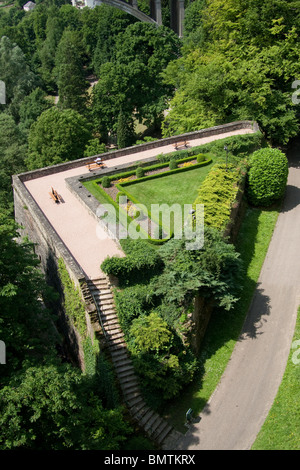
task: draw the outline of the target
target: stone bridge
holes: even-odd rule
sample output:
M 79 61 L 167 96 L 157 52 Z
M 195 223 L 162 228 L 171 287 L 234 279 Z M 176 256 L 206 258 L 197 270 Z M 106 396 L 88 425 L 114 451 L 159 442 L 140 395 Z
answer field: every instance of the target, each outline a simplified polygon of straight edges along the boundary
M 161 0 L 149 0 L 150 4 L 150 16 L 147 15 L 138 9 L 138 4 L 137 0 L 131 0 L 127 1 L 123 0 L 72 0 L 73 6 L 81 8 L 86 7 L 93 8 L 98 5 L 105 4 L 115 7 L 135 17 L 139 20 L 157 25 L 162 25 Z M 180 38 L 183 34 L 184 8 L 184 0 L 170 0 L 170 27 L 177 33 Z

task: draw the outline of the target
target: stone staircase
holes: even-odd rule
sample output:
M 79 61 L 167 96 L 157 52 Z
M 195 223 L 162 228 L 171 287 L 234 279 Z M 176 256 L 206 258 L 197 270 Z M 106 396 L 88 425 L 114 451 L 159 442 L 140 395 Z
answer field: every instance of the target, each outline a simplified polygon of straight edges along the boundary
M 157 413 L 147 406 L 142 396 L 139 385 L 139 381 L 135 373 L 134 368 L 128 353 L 124 335 L 119 324 L 110 282 L 105 276 L 95 279 L 87 281 L 90 295 L 95 304 L 107 347 L 109 351 L 123 395 L 124 400 L 131 416 L 153 441 L 154 441 L 163 449 L 175 449 L 176 442 L 182 435 L 178 432 L 165 420 Z

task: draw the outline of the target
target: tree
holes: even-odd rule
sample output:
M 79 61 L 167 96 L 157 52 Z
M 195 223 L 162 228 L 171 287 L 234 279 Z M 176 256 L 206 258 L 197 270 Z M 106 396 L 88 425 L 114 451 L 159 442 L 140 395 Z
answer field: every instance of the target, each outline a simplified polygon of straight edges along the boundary
M 55 107 L 52 107 L 41 114 L 35 123 L 31 126 L 28 139 L 28 155 L 26 159 L 26 163 L 29 169 L 33 169 L 68 161 L 83 157 L 85 147 L 90 139 L 92 138 L 89 124 L 86 119 L 77 112 L 70 109 L 64 110 L 60 110 Z
M 19 114 L 20 116 L 20 120 L 19 127 L 22 132 L 28 133 L 31 126 L 44 111 L 50 108 L 50 102 L 46 100 L 46 94 L 41 88 L 37 87 L 30 94 L 25 97 L 20 106 Z
M 297 39 L 300 29 L 299 12 L 294 11 L 293 2 L 277 1 L 275 7 L 272 1 L 261 2 L 254 0 L 250 2 L 239 1 L 210 0 L 203 9 L 202 3 L 195 2 L 195 9 L 199 4 L 199 13 L 203 17 L 202 28 L 202 39 L 198 42 L 193 39 L 190 44 L 187 36 L 187 47 L 183 49 L 184 55 L 177 63 L 173 63 L 166 69 L 165 82 L 176 85 L 177 89 L 174 100 L 170 104 L 171 109 L 164 123 L 164 135 L 188 131 L 232 121 L 245 119 L 256 120 L 267 138 L 274 143 L 287 143 L 291 137 L 297 135 L 299 128 L 299 115 L 291 99 L 291 91 L 292 83 L 300 72 L 300 55 Z
M 0 338 L 6 343 L 7 357 L 7 365 L 2 372 L 2 379 L 20 370 L 27 361 L 38 364 L 46 355 L 50 356 L 54 349 L 56 336 L 53 327 L 46 310 L 44 310 L 41 301 L 49 293 L 48 289 L 39 269 L 40 262 L 34 253 L 32 243 L 25 240 L 21 241 L 15 221 L 8 216 L 2 208 L 0 215 L 0 267 L 1 271 L 0 284 L 0 308 L 1 312 L 0 327 Z
M 173 86 L 164 84 L 160 76 L 167 63 L 178 56 L 179 40 L 173 32 L 163 27 L 157 28 L 151 25 L 143 23 L 136 23 L 127 27 L 124 33 L 119 34 L 116 43 L 116 54 L 115 59 L 102 65 L 100 69 L 100 78 L 93 90 L 92 109 L 95 127 L 103 137 L 109 133 L 116 134 L 120 109 L 129 123 L 134 117 L 140 121 L 144 120 L 145 125 L 160 125 L 162 114 L 168 105 L 168 100 L 172 94 Z
M 132 116 L 130 116 L 126 117 L 121 109 L 119 113 L 118 119 L 117 136 L 118 147 L 119 149 L 124 148 L 129 146 L 133 143 L 134 139 L 134 129 L 133 120 Z
M 65 449 L 82 450 L 118 450 L 130 429 L 123 419 L 122 410 L 117 408 L 110 410 L 104 409 L 100 399 L 94 394 L 90 383 L 83 377 L 79 371 L 68 365 L 49 364 L 30 367 L 18 374 L 11 380 L 11 384 L 0 391 L 1 428 L 0 437 L 0 449 L 5 450 L 21 449 L 42 450 L 61 450 Z
M 5 82 L 6 90 L 6 105 L 0 105 L 0 111 L 3 110 L 8 113 L 12 114 L 16 122 L 19 120 L 19 109 L 24 97 L 30 94 L 33 88 L 38 85 L 38 79 L 29 68 L 22 50 L 7 37 L 3 36 L 0 40 L 0 79 Z
M 84 51 L 82 46 L 80 34 L 76 31 L 66 29 L 64 32 L 56 50 L 54 75 L 56 76 L 59 97 L 58 106 L 63 109 L 72 109 L 81 113 L 84 113 L 86 100 L 87 100 L 87 92 L 86 94 L 87 83 L 84 78 L 84 71 L 83 67 L 84 63 L 83 58 Z
M 158 351 L 168 348 L 172 335 L 167 327 L 167 323 L 156 313 L 151 313 L 147 316 L 141 316 L 133 320 L 132 325 L 130 329 L 130 335 L 134 337 L 134 346 L 139 352 Z
M 0 113 L 0 208 L 4 210 L 5 209 L 12 213 L 13 211 L 13 198 L 11 176 L 26 170 L 24 158 L 27 148 L 25 140 L 12 116 L 4 113 Z

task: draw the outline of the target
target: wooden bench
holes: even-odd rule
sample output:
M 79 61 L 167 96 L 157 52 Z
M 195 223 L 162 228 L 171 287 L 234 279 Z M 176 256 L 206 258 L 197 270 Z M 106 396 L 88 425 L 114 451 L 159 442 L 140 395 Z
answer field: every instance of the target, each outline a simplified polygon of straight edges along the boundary
M 60 202 L 62 198 L 61 197 L 57 192 L 57 191 L 52 188 L 50 192 L 49 193 L 49 194 L 55 203 L 59 203 Z
M 86 165 L 86 166 L 88 169 L 90 171 L 94 169 L 98 169 L 106 167 L 105 166 L 103 162 L 99 163 L 92 162 L 87 164 Z
M 183 147 L 187 147 L 189 143 L 190 142 L 184 141 L 180 141 L 182 142 L 176 142 L 174 145 L 175 149 L 178 150 L 178 148 Z

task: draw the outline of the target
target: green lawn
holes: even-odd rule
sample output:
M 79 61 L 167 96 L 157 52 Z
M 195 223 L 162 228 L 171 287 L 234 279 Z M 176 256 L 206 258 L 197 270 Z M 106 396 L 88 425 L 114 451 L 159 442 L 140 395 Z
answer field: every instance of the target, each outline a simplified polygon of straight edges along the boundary
M 188 409 L 193 408 L 195 417 L 199 414 L 215 389 L 224 371 L 229 360 L 240 332 L 251 301 L 259 274 L 266 255 L 278 215 L 278 209 L 268 210 L 250 209 L 246 212 L 236 245 L 244 262 L 245 274 L 240 298 L 232 312 L 216 311 L 212 317 L 204 339 L 199 357 L 200 372 L 196 380 L 181 393 L 179 398 L 175 400 L 162 410 L 165 417 L 172 423 L 174 427 L 183 432 L 187 430 L 184 426 L 185 414 Z
M 195 200 L 198 194 L 198 189 L 212 167 L 212 162 L 211 164 L 198 168 L 180 173 L 181 172 L 154 179 L 148 180 L 126 186 L 126 191 L 137 199 L 140 203 L 145 205 L 149 211 L 151 208 L 151 204 L 162 204 L 164 203 L 170 205 L 175 204 L 179 204 L 182 206 L 185 204 L 192 204 Z
M 300 381 L 299 345 L 300 333 L 300 309 L 299 307 L 293 342 L 297 342 L 291 349 L 283 379 L 273 404 L 265 422 L 252 447 L 253 450 L 300 450 L 300 389 L 299 385 Z

